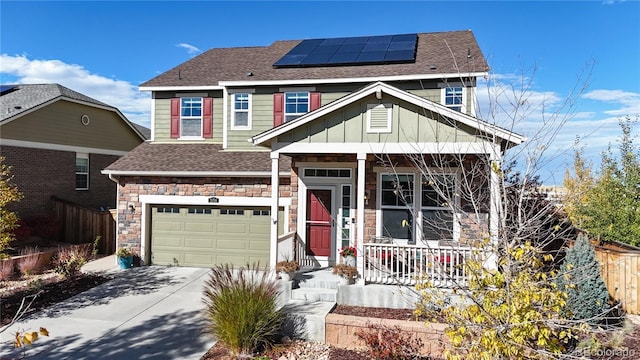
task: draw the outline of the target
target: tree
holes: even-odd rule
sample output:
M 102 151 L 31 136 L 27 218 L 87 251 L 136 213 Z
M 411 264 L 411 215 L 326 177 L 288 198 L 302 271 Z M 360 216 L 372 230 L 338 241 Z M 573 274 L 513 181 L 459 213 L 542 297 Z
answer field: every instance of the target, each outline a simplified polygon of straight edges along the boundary
M 611 309 L 609 302 L 610 297 L 600 271 L 600 266 L 595 257 L 595 251 L 586 236 L 580 236 L 573 247 L 568 249 L 560 269 L 562 276 L 558 278 L 558 289 L 567 294 L 567 305 L 565 309 L 566 316 L 571 319 L 586 321 L 593 325 L 597 325 L 605 321 Z
M 610 145 L 601 155 L 602 159 L 600 173 L 595 179 L 591 176 L 590 167 L 582 158 L 581 153 L 577 150 L 574 160 L 574 174 L 568 173 L 565 178 L 568 194 L 566 201 L 569 216 L 576 225 L 586 230 L 593 236 L 605 241 L 615 241 L 627 243 L 633 245 L 640 245 L 640 150 L 634 142 L 633 127 L 637 121 L 628 116 L 619 121 L 622 133 L 619 140 L 619 157 L 614 155 Z
M 16 213 L 8 210 L 6 206 L 13 202 L 18 202 L 23 198 L 16 185 L 11 183 L 12 177 L 11 172 L 11 167 L 4 163 L 5 159 L 4 157 L 0 157 L 0 255 L 4 252 L 11 242 L 15 239 L 13 231 L 18 227 L 18 217 Z

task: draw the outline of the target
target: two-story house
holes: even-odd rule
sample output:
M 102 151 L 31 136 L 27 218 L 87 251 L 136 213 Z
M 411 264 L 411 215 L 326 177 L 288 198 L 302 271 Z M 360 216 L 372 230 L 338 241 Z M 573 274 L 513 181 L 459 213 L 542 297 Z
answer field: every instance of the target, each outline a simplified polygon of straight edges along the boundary
M 365 270 L 365 245 L 381 237 L 400 247 L 437 246 L 440 240 L 456 241 L 465 236 L 464 218 L 445 202 L 437 201 L 438 193 L 407 160 L 407 155 L 466 154 L 499 161 L 504 150 L 525 140 L 520 136 L 476 118 L 476 79 L 488 75 L 488 65 L 471 31 L 279 41 L 264 47 L 219 48 L 210 50 L 142 84 L 139 89 L 152 92 L 152 140 L 141 145 L 103 171 L 118 182 L 118 242 L 137 249 L 146 263 L 203 266 L 225 263 L 243 265 L 257 261 L 273 267 L 278 260 L 289 257 L 309 266 L 331 266 L 339 261 L 339 250 L 346 245 L 357 246 L 360 273 Z M 459 174 L 453 170 L 440 175 L 454 190 Z M 437 231 L 426 226 L 428 219 L 441 219 Z M 491 211 L 487 210 L 486 232 L 491 231 Z M 490 191 L 496 182 L 484 184 Z

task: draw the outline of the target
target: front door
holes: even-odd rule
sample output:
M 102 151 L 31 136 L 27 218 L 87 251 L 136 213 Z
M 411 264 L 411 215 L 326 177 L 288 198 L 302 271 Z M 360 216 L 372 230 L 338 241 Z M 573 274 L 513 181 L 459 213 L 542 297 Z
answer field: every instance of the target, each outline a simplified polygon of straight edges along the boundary
M 306 224 L 307 254 L 317 256 L 324 256 L 328 257 L 331 255 L 332 233 L 333 222 L 331 214 L 332 206 L 332 191 L 328 189 L 308 189 L 307 194 Z

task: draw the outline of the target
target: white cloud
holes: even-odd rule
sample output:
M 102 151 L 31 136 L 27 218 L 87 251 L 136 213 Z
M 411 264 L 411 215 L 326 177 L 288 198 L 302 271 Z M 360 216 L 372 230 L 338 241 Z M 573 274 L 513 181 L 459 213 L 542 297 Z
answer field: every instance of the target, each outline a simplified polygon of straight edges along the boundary
M 597 89 L 584 94 L 583 98 L 603 102 L 610 104 L 617 105 L 615 109 L 606 110 L 604 113 L 615 116 L 620 116 L 640 114 L 640 94 L 621 90 L 615 90 Z
M 108 78 L 91 72 L 80 65 L 74 64 L 68 64 L 59 60 L 33 60 L 24 55 L 12 55 L 2 54 L 0 58 L 1 67 L 0 73 L 16 78 L 15 84 L 32 84 L 57 83 L 88 96 L 118 108 L 129 120 L 147 127 L 150 127 L 150 113 L 151 105 L 150 94 L 138 91 L 137 86 L 126 81 Z
M 175 46 L 180 47 L 186 49 L 188 54 L 192 55 L 201 52 L 201 50 L 195 46 L 185 43 L 180 43 Z

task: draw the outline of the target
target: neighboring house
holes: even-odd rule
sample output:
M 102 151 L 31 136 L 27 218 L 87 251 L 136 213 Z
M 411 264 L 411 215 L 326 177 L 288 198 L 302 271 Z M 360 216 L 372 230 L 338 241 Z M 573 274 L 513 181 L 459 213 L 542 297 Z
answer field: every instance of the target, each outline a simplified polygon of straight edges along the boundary
M 50 217 L 53 213 L 52 196 L 89 208 L 106 209 L 115 207 L 116 184 L 100 171 L 145 140 L 140 127 L 133 124 L 116 108 L 58 84 L 24 84 L 20 85 L 1 85 L 0 90 L 0 154 L 12 168 L 13 182 L 24 195 L 21 201 L 10 206 L 11 211 L 16 211 L 21 219 L 28 220 L 35 217 Z
M 278 41 L 266 47 L 226 48 L 210 50 L 142 84 L 139 89 L 152 92 L 152 137 L 103 171 L 119 182 L 118 214 L 119 244 L 136 248 L 147 263 L 204 266 L 225 263 L 240 265 L 256 261 L 273 266 L 279 260 L 293 256 L 305 266 L 331 266 L 339 261 L 339 250 L 346 245 L 356 245 L 359 251 L 358 265 L 362 274 L 366 265 L 362 257 L 368 243 L 381 237 L 392 239 L 393 245 L 409 249 L 429 243 L 437 247 L 441 239 L 456 241 L 474 236 L 446 204 L 424 201 L 435 192 L 405 160 L 406 154 L 467 154 L 499 161 L 504 150 L 525 140 L 520 136 L 475 118 L 476 78 L 488 75 L 488 66 L 471 31 L 284 41 Z M 448 216 L 444 232 L 422 227 L 423 219 L 411 219 L 401 195 L 414 200 L 408 207 L 417 209 L 418 217 Z M 393 173 L 379 162 L 384 157 L 398 164 Z M 442 176 L 455 187 L 459 174 L 452 172 Z

